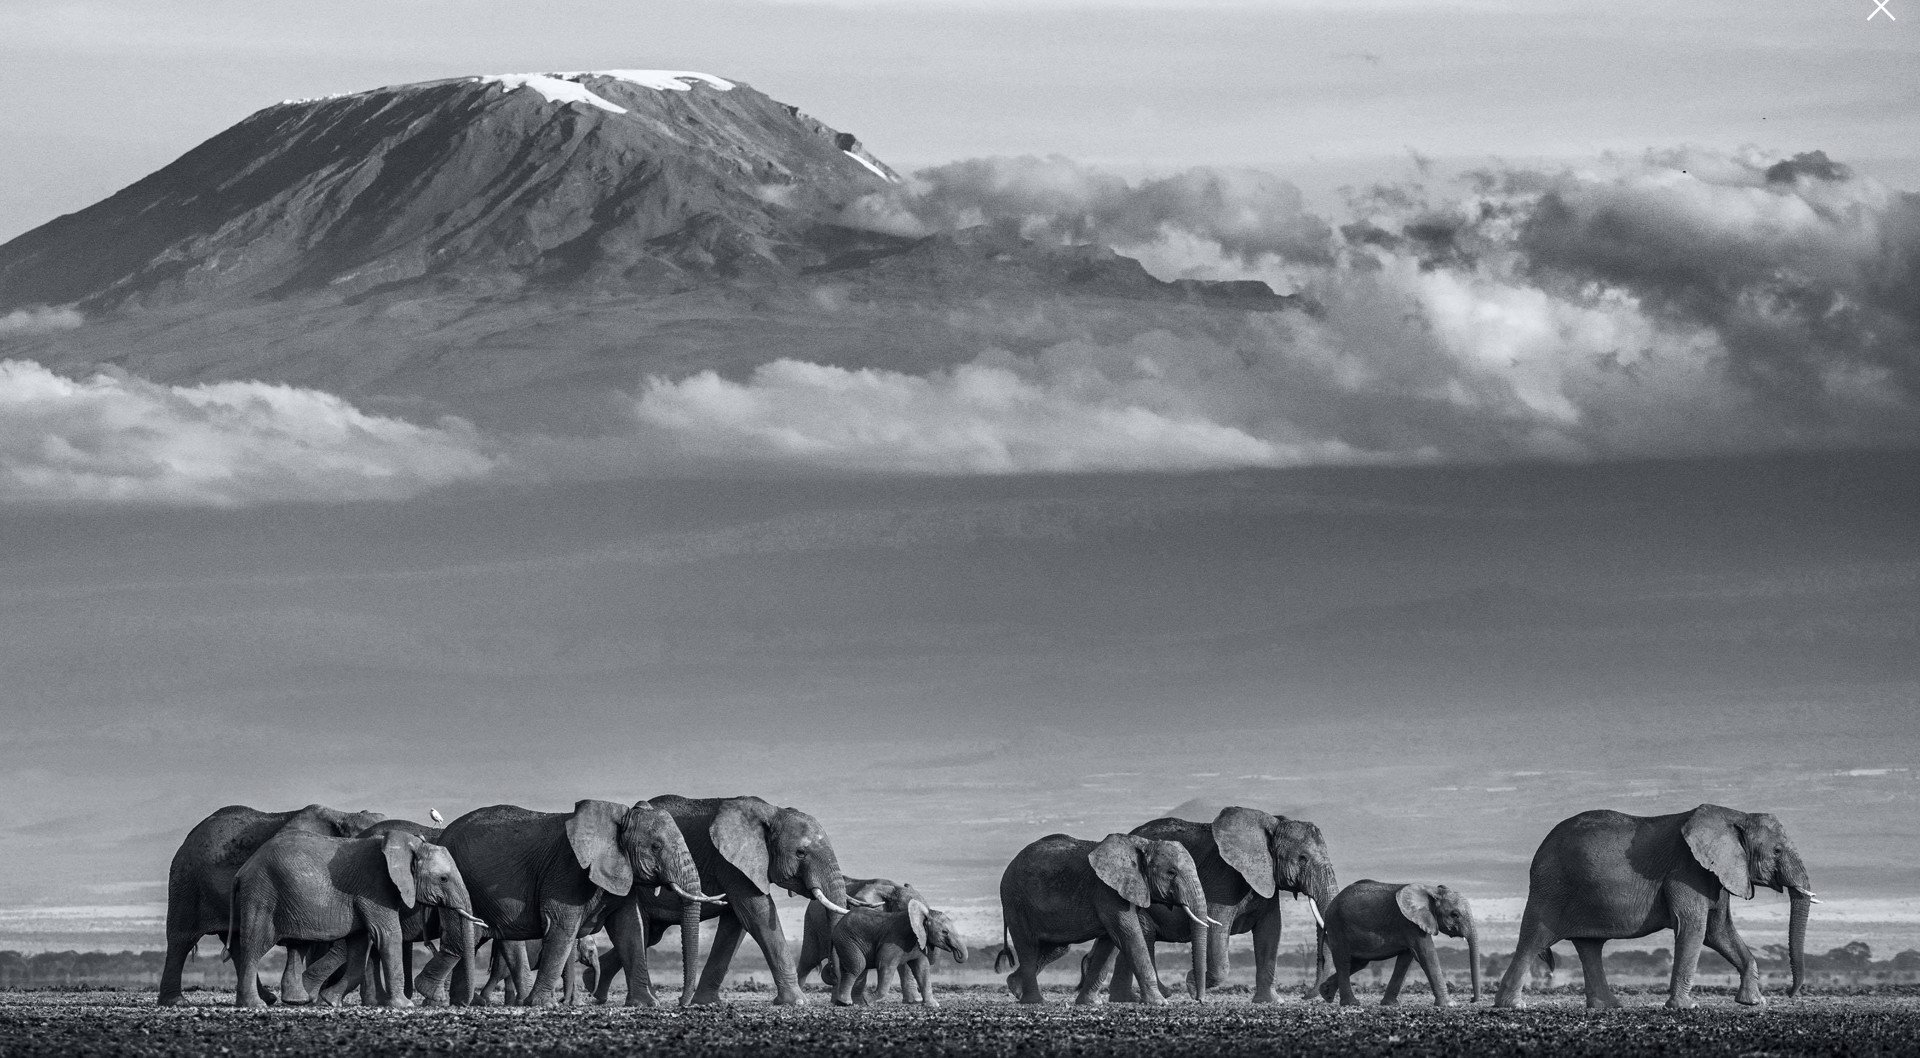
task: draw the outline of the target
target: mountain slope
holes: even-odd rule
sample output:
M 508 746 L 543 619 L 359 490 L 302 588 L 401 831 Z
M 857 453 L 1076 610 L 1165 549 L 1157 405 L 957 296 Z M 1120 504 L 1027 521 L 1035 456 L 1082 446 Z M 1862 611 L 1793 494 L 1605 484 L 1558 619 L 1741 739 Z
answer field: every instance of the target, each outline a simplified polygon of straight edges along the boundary
M 628 284 L 684 268 L 733 272 L 792 257 L 807 262 L 802 242 L 816 215 L 898 178 L 862 150 L 856 141 L 743 84 L 678 71 L 609 71 L 447 79 L 268 107 L 103 202 L 48 223 L 0 247 L 0 311 L 35 304 L 75 304 L 90 313 L 130 303 L 153 304 L 225 293 L 280 296 L 321 289 L 349 293 L 436 274 L 511 286 L 534 280 Z

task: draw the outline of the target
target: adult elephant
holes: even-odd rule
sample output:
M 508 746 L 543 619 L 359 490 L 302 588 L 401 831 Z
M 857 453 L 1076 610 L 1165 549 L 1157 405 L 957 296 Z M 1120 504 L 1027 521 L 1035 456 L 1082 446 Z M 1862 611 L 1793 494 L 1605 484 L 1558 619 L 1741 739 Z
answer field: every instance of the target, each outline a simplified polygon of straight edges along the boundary
M 1606 810 L 1584 812 L 1561 822 L 1549 832 L 1533 858 L 1518 944 L 1496 995 L 1496 1006 L 1519 1006 L 1528 965 L 1558 939 L 1571 939 L 1582 962 L 1588 1007 L 1619 1006 L 1605 978 L 1601 949 L 1607 940 L 1643 937 L 1663 929 L 1675 931 L 1668 1008 L 1693 1008 L 1691 988 L 1703 942 L 1740 970 L 1738 1003 L 1764 1005 L 1755 959 L 1734 928 L 1730 914 L 1730 897 L 1751 898 L 1757 885 L 1790 894 L 1789 948 L 1792 983 L 1787 994 L 1797 994 L 1803 981 L 1803 951 L 1809 905 L 1815 901 L 1801 857 L 1775 817 L 1704 804 L 1688 812 L 1644 818 Z
M 348 966 L 348 944 L 337 943 L 309 960 L 302 979 L 304 993 L 316 995 L 324 1005 L 339 1005 L 346 992 L 360 986 L 364 1006 L 376 1002 L 376 994 L 392 990 L 396 983 L 384 979 L 383 963 L 369 958 L 358 966 Z M 418 904 L 401 912 L 400 925 L 403 945 L 401 949 L 402 980 L 398 982 L 400 994 L 413 998 L 414 944 L 421 942 L 431 943 L 441 938 L 440 911 L 423 904 Z M 385 819 L 357 832 L 356 837 L 384 837 L 390 833 L 410 834 L 429 844 L 440 845 L 441 828 L 403 819 Z
M 1196 1000 L 1204 1000 L 1208 928 L 1224 928 L 1201 914 L 1208 900 L 1190 853 L 1179 842 L 1112 833 L 1098 842 L 1055 833 L 1039 839 L 1016 854 L 1001 879 L 1004 945 L 995 963 L 996 972 L 1010 963 L 1009 988 L 1021 1003 L 1043 1003 L 1037 974 L 1074 944 L 1105 937 L 1127 953 L 1144 1002 L 1157 1005 L 1166 1002 L 1148 946 L 1144 912 L 1162 904 L 1191 919 L 1193 943 L 1190 989 Z M 1076 1004 L 1096 1002 L 1089 974 L 1084 974 Z
M 802 945 L 797 970 L 799 983 L 804 986 L 808 976 L 817 968 L 829 986 L 837 985 L 837 976 L 831 980 L 833 947 L 830 932 L 838 917 L 818 900 L 810 900 L 804 914 Z M 913 900 L 927 901 L 911 885 L 883 878 L 846 878 L 844 886 L 849 907 L 867 907 L 889 912 L 904 912 Z M 911 993 L 903 972 L 901 983 L 904 996 Z M 885 981 L 878 986 L 884 989 Z
M 1179 842 L 1192 856 L 1206 895 L 1208 916 L 1224 925 L 1207 933 L 1207 985 L 1215 988 L 1225 983 L 1229 972 L 1228 940 L 1231 934 L 1252 933 L 1255 957 L 1254 1003 L 1275 1003 L 1282 925 L 1282 897 L 1305 897 L 1316 928 L 1317 980 L 1325 974 L 1326 952 L 1323 911 L 1339 888 L 1324 836 L 1315 824 L 1232 805 L 1220 811 L 1210 825 L 1169 817 L 1149 821 L 1130 832 L 1140 837 Z M 1152 927 L 1148 950 L 1156 940 L 1192 943 L 1190 918 L 1171 908 L 1157 905 L 1147 911 Z M 1108 996 L 1117 1002 L 1134 1000 L 1131 957 L 1121 951 Z M 1097 940 L 1083 973 L 1099 976 L 1113 947 Z M 1098 987 L 1097 982 L 1082 981 L 1082 987 Z
M 598 800 L 580 800 L 571 812 L 545 813 L 510 805 L 491 806 L 467 813 L 445 825 L 440 841 L 452 852 L 473 898 L 474 914 L 487 925 L 495 944 L 539 939 L 543 944 L 537 976 L 523 1003 L 530 1006 L 555 1005 L 577 937 L 598 932 L 616 908 L 631 905 L 636 889 L 667 886 L 667 899 L 683 929 L 684 971 L 690 982 L 698 953 L 700 909 L 707 901 L 681 831 L 667 812 L 644 800 L 629 806 Z M 431 996 L 444 995 L 453 963 L 444 946 L 421 975 L 421 991 Z M 629 985 L 628 1006 L 654 1006 L 650 984 L 643 976 Z M 644 967 L 644 952 L 635 936 L 615 933 L 614 940 Z M 471 926 L 442 921 L 464 932 Z
M 227 939 L 232 909 L 231 891 L 236 873 L 261 846 L 284 830 L 334 837 L 350 837 L 385 817 L 370 811 L 346 812 L 315 803 L 293 811 L 267 812 L 236 804 L 216 810 L 190 830 L 171 862 L 168 875 L 167 946 L 160 984 L 159 1005 L 177 1005 L 182 999 L 181 977 L 185 962 L 202 936 L 211 934 Z M 301 979 L 303 962 L 291 949 L 282 981 L 283 994 L 296 1001 L 303 998 Z
M 715 1003 L 744 930 L 758 944 L 773 975 L 776 1005 L 803 1004 L 796 970 L 771 893 L 775 886 L 796 895 L 809 895 L 833 913 L 843 913 L 847 905 L 846 884 L 827 833 L 811 815 L 790 807 L 778 807 L 753 796 L 698 799 L 663 794 L 650 802 L 671 815 L 684 835 L 705 892 L 724 894 L 725 905 L 705 904 L 699 914 L 719 920 L 706 965 L 691 996 L 683 992 L 682 1005 Z M 608 917 L 608 932 L 615 938 L 618 956 L 603 956 L 596 994 L 603 1002 L 614 972 L 625 966 L 632 990 L 634 977 L 645 973 L 644 948 L 655 944 L 682 909 L 664 894 L 643 894 Z M 639 951 L 621 944 L 621 936 L 631 933 L 643 936 Z
M 1327 906 L 1325 932 L 1335 971 L 1320 983 L 1320 997 L 1331 1002 L 1337 994 L 1342 1005 L 1356 1005 L 1350 976 L 1376 960 L 1393 958 L 1395 963 L 1381 1005 L 1395 1005 L 1411 962 L 1418 958 L 1438 1007 L 1453 1005 L 1432 938 L 1435 932 L 1467 940 L 1472 1002 L 1480 1001 L 1480 969 L 1477 930 L 1470 905 L 1464 895 L 1446 885 L 1396 884 L 1363 879 L 1345 888 Z

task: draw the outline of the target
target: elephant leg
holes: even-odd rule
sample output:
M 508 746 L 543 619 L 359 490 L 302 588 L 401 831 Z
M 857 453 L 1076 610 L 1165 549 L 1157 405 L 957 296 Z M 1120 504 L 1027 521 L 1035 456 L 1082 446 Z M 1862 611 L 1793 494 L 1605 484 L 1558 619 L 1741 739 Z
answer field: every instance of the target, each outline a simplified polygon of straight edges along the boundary
M 1255 984 L 1252 1002 L 1258 1004 L 1272 1004 L 1280 1001 L 1274 987 L 1278 971 L 1282 924 L 1281 916 L 1274 908 L 1267 908 L 1255 918 L 1252 929 L 1255 971 Z M 1220 933 L 1224 936 L 1227 930 L 1214 930 L 1209 933 Z
M 157 1003 L 161 1006 L 171 1006 L 179 1004 L 184 999 L 181 981 L 186 961 L 193 953 L 202 934 L 170 931 L 168 937 L 160 984 L 160 993 Z
M 581 916 L 574 908 L 563 912 L 547 914 L 547 929 L 542 941 L 542 947 L 536 976 L 526 1000 L 528 1006 L 557 1006 L 564 994 L 564 986 L 569 966 L 575 961 L 577 953 L 577 939 Z
M 1007 978 L 1008 989 L 1017 1001 L 1024 1004 L 1039 1004 L 1045 1002 L 1037 980 L 1038 972 L 1043 964 L 1041 948 L 1036 939 L 1021 930 L 1009 928 L 1009 940 L 1014 950 L 1015 967 Z
M 1210 990 L 1226 984 L 1230 974 L 1230 956 L 1228 943 L 1236 922 L 1236 909 L 1234 905 L 1222 904 L 1209 904 L 1208 914 L 1223 924 L 1223 928 L 1209 929 L 1207 940 L 1207 985 Z
M 1596 938 L 1576 938 L 1571 941 L 1581 962 L 1585 982 L 1586 1004 L 1589 1009 L 1611 1009 L 1620 1007 L 1620 1002 L 1611 989 L 1605 974 L 1603 955 L 1604 940 Z
M 1090 949 L 1083 957 L 1081 963 L 1081 976 L 1076 989 L 1075 1005 L 1092 1005 L 1097 1002 L 1097 993 L 1104 984 L 1109 986 L 1109 1001 L 1129 1002 L 1130 998 L 1113 999 L 1115 989 L 1120 989 L 1120 979 L 1116 976 L 1109 981 L 1108 977 L 1114 962 L 1115 948 L 1110 938 L 1104 936 L 1095 939 Z
M 628 967 L 626 1005 L 632 1007 L 654 1007 L 657 1003 L 648 966 L 647 949 L 664 934 L 642 917 L 637 902 L 631 900 L 608 916 L 606 926 L 613 948 L 601 957 L 594 987 L 594 1000 L 599 1003 L 606 1003 L 613 975 L 623 967 Z
M 1112 919 L 1107 925 L 1118 949 L 1124 951 L 1133 965 L 1134 976 L 1139 988 L 1142 1002 L 1147 1005 L 1165 1005 L 1166 998 L 1161 989 L 1148 939 L 1139 920 L 1140 916 L 1130 908 Z
M 283 945 L 286 955 L 281 978 L 280 996 L 282 1003 L 289 1005 L 304 1005 L 310 1003 L 311 999 L 304 986 L 304 975 L 311 945 L 306 942 L 290 941 Z
M 720 1003 L 720 991 L 728 967 L 738 948 L 743 932 L 740 920 L 731 910 L 718 917 L 714 939 L 693 1000 L 694 1005 Z
M 1730 902 L 1726 894 L 1721 895 L 1708 917 L 1703 940 L 1706 946 L 1718 953 L 1740 972 L 1740 986 L 1735 998 L 1737 1003 L 1750 1006 L 1764 1006 L 1766 1001 L 1761 989 L 1757 964 L 1749 948 L 1734 928 L 1730 913 Z
M 912 1003 L 925 1000 L 927 969 L 931 962 L 930 953 L 927 958 L 919 960 L 903 960 L 898 967 L 898 979 L 903 1003 Z
M 1503 975 L 1495 1000 L 1495 1007 L 1521 1007 L 1525 1005 L 1521 995 L 1531 963 L 1560 939 L 1544 922 L 1542 916 L 1529 904 L 1523 918 L 1519 937 L 1513 958 Z
M 777 910 L 771 898 L 763 894 L 757 894 L 745 900 L 743 908 L 738 901 L 730 900 L 740 924 L 760 948 L 773 976 L 776 994 L 773 1003 L 777 1005 L 802 1005 L 805 1001 L 798 985 L 796 974 Z
M 1381 1001 L 1382 1006 L 1398 1005 L 1399 994 L 1409 967 L 1413 959 L 1413 952 L 1404 950 L 1396 956 L 1393 969 Z
M 1434 1005 L 1440 1007 L 1450 1007 L 1454 1005 L 1449 995 L 1444 971 L 1440 963 L 1433 940 L 1424 936 L 1418 939 L 1413 952 L 1428 980 L 1434 996 Z M 1396 968 L 1396 976 L 1404 977 L 1404 953 Z
M 404 942 L 401 930 L 397 921 L 368 927 L 369 941 L 378 954 L 380 967 L 387 981 L 397 981 L 403 972 L 399 948 Z M 389 988 L 384 999 L 384 1005 L 389 1008 L 410 1008 L 413 1002 L 397 988 Z
M 844 934 L 837 947 L 838 976 L 833 995 L 833 1003 L 838 1006 L 865 1005 L 867 955 L 863 945 L 846 941 Z
M 1711 912 L 1711 905 L 1706 895 L 1677 881 L 1670 880 L 1667 889 L 1667 899 L 1673 915 L 1675 938 L 1670 992 L 1665 1005 L 1669 1009 L 1691 1009 L 1697 1005 L 1690 994 L 1698 960 Z
M 325 1001 L 327 986 L 334 981 L 335 974 L 345 969 L 349 956 L 350 941 L 342 940 L 331 943 L 322 954 L 310 960 L 302 976 L 303 994 L 316 995 L 321 1001 Z
M 328 971 L 326 983 L 316 993 L 317 1001 L 325 1006 L 336 1007 L 343 1005 L 346 994 L 359 986 L 366 972 L 369 955 L 367 934 L 360 931 L 339 944 L 337 973 Z M 330 951 L 325 958 L 332 959 L 336 953 Z M 309 975 L 316 973 L 310 965 Z M 368 1000 L 363 994 L 362 1003 Z
M 1351 978 L 1369 965 L 1369 960 L 1349 957 L 1344 959 L 1336 955 L 1335 961 L 1337 985 L 1341 1006 L 1358 1006 L 1358 1001 L 1351 987 Z

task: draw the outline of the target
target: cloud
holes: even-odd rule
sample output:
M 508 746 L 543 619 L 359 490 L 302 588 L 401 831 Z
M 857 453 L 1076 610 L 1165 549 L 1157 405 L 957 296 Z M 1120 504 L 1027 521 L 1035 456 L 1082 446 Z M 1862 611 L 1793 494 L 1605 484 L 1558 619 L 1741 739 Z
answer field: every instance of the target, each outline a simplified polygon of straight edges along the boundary
M 33 306 L 12 311 L 0 316 L 0 338 L 12 336 L 29 336 L 76 328 L 84 324 L 84 318 L 78 311 L 68 307 Z
M 728 461 L 793 463 L 833 469 L 947 474 L 1182 469 L 1354 461 L 1364 456 L 1340 445 L 1301 438 L 1257 437 L 1237 426 L 1214 421 L 1192 391 L 1167 375 L 1150 354 L 1063 344 L 1032 360 L 997 351 L 947 371 L 918 375 L 873 369 L 851 370 L 784 359 L 760 366 L 746 382 L 731 382 L 710 371 L 677 381 L 653 378 L 636 404 L 637 417 L 695 455 Z M 1204 383 L 1189 365 L 1180 369 L 1194 383 Z
M 262 502 L 401 498 L 450 482 L 484 476 L 497 462 L 472 428 L 452 418 L 430 427 L 363 413 L 339 397 L 318 391 L 253 382 L 230 382 L 196 386 L 167 386 L 106 371 L 83 379 L 68 379 L 32 362 L 0 361 L 0 502 L 51 504 L 145 504 L 236 506 Z

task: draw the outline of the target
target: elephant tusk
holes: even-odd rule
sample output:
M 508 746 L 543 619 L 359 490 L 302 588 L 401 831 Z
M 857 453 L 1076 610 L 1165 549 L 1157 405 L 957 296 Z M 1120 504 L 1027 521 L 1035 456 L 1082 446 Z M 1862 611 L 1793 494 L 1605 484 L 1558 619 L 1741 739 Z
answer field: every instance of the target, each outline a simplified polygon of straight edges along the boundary
M 690 892 L 676 883 L 669 883 L 672 889 L 682 898 L 704 903 L 725 904 L 725 898 L 705 895 L 700 893 Z
M 883 908 L 884 904 L 878 901 L 872 901 L 854 897 L 849 895 L 846 901 L 850 906 L 873 909 Z
M 847 909 L 830 901 L 820 887 L 814 887 L 811 891 L 812 898 L 823 905 L 827 910 L 835 914 L 848 914 Z
M 451 908 L 447 908 L 473 924 L 485 927 L 487 924 L 484 920 L 462 909 L 449 907 Z
M 1822 902 L 1815 893 L 1809 890 L 1797 887 L 1790 887 L 1791 893 L 1804 897 L 1810 903 L 1818 904 Z
M 1225 924 L 1214 919 L 1210 916 L 1206 916 L 1206 922 L 1210 928 L 1224 928 Z
M 1320 908 L 1317 902 L 1310 894 L 1307 898 L 1309 903 L 1310 909 L 1318 927 L 1323 930 L 1327 927 Z
M 1202 925 L 1208 925 L 1212 920 L 1195 913 L 1189 906 L 1182 904 L 1181 908 L 1194 923 Z

